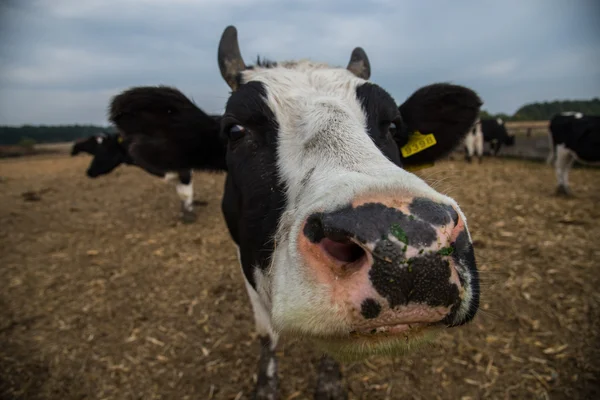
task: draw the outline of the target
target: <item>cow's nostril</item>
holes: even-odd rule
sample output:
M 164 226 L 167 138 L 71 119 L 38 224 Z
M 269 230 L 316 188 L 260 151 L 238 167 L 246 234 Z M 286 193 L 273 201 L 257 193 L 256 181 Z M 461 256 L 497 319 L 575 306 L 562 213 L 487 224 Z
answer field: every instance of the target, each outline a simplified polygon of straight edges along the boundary
M 360 246 L 347 239 L 340 241 L 335 241 L 327 237 L 326 237 L 321 240 L 320 244 L 323 249 L 328 255 L 337 260 L 346 263 L 352 263 L 357 261 L 364 257 L 366 253 Z

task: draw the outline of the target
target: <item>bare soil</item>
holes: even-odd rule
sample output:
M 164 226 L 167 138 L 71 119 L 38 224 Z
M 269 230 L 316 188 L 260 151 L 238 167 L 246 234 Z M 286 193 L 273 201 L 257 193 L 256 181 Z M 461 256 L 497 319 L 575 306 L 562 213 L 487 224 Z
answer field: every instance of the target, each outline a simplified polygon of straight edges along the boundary
M 109 176 L 92 180 L 83 175 L 90 158 L 59 155 L 0 160 L 0 399 L 247 399 L 253 387 L 259 347 L 253 333 L 253 319 L 236 257 L 219 209 L 224 175 L 195 173 L 196 199 L 207 203 L 198 207 L 198 222 L 186 226 L 178 221 L 179 204 L 174 188 L 134 167 L 121 167 Z M 450 160 L 417 172 L 439 190 L 457 198 L 468 219 L 483 280 L 482 311 L 468 327 L 448 330 L 431 345 L 403 358 L 370 360 L 343 365 L 352 399 L 600 399 L 600 248 L 597 241 L 600 234 L 600 169 L 575 169 L 570 174 L 575 197 L 570 199 L 554 197 L 555 178 L 551 167 L 539 163 L 485 158 L 483 166 Z M 279 347 L 282 399 L 304 399 L 312 396 L 319 353 L 308 344 L 288 338 Z

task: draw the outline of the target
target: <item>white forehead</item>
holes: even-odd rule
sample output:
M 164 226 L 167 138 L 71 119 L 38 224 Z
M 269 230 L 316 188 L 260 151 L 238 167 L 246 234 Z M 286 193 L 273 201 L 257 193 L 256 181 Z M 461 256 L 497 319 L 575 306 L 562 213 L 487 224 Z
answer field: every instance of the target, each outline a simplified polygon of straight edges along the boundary
M 104 140 L 104 137 L 100 136 L 98 136 L 96 137 L 96 141 L 98 144 L 102 144 Z
M 350 97 L 356 98 L 356 88 L 368 81 L 357 77 L 351 72 L 344 68 L 338 68 L 305 60 L 300 61 L 284 62 L 272 68 L 263 68 L 259 67 L 242 72 L 242 83 L 253 81 L 262 82 L 270 94 L 275 97 L 285 99 L 294 98 L 298 99 L 307 96 L 322 95 L 336 97 L 343 99 Z
M 308 121 L 312 124 L 327 120 L 341 114 L 358 122 L 363 126 L 365 118 L 361 105 L 357 97 L 357 88 L 368 81 L 357 77 L 351 72 L 345 68 L 338 68 L 305 60 L 300 61 L 282 62 L 271 68 L 258 67 L 242 72 L 242 83 L 247 83 L 251 81 L 264 83 L 266 93 L 266 102 L 274 113 L 282 131 L 289 131 L 294 125 Z

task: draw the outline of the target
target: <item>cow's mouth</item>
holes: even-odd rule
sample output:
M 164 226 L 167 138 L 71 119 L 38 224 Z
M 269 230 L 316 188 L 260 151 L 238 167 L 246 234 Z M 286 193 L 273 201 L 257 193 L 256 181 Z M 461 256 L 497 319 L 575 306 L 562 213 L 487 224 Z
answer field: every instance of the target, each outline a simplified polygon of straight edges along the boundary
M 407 336 L 412 335 L 435 324 L 427 322 L 421 323 L 410 323 L 389 325 L 385 325 L 369 329 L 360 329 L 351 331 L 348 335 L 352 338 L 363 337 L 385 337 L 403 335 Z
M 369 329 L 359 329 L 351 331 L 347 334 L 341 334 L 316 338 L 316 344 L 326 352 L 343 361 L 357 361 L 374 355 L 387 356 L 403 355 L 426 343 L 430 342 L 446 325 L 441 323 L 421 322 L 403 324 L 385 325 Z

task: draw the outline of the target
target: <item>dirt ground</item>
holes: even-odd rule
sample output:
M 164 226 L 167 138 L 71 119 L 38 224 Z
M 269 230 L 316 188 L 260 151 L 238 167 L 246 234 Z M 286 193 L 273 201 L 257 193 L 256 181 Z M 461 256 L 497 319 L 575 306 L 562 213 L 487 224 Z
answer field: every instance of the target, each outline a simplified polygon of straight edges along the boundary
M 259 347 L 253 335 L 253 320 L 236 257 L 219 210 L 224 175 L 196 173 L 194 180 L 197 200 L 207 203 L 198 207 L 199 220 L 186 226 L 178 221 L 179 204 L 174 188 L 134 167 L 121 167 L 110 175 L 93 181 L 84 175 L 89 157 L 45 156 L 0 160 L 0 399 L 247 399 L 253 387 Z M 467 216 L 483 281 L 482 310 L 470 326 L 447 331 L 430 346 L 404 358 L 367 360 L 343 366 L 352 399 L 600 399 L 600 246 L 600 169 L 577 169 L 570 172 L 574 199 L 554 198 L 555 175 L 549 166 L 531 162 L 485 158 L 482 166 L 449 160 L 417 173 L 440 190 L 456 198 Z M 279 349 L 282 399 L 311 399 L 319 353 L 306 343 L 284 339 Z

